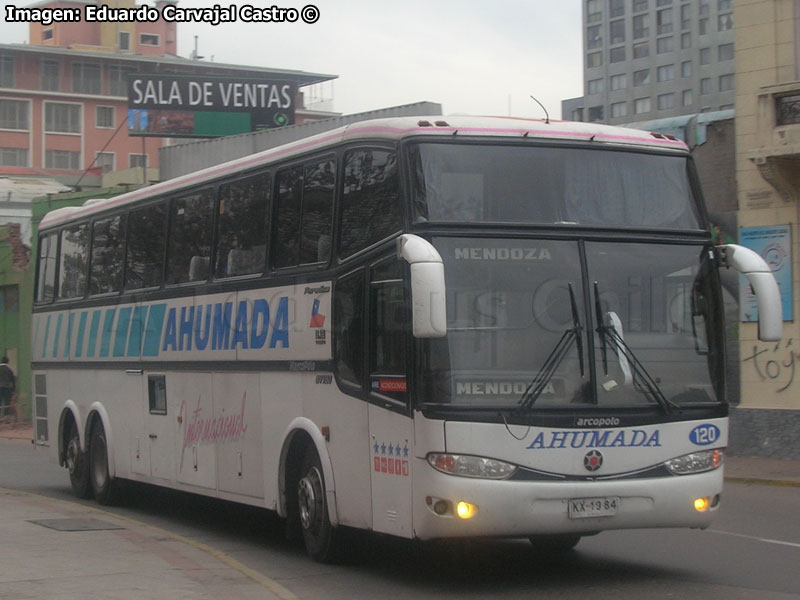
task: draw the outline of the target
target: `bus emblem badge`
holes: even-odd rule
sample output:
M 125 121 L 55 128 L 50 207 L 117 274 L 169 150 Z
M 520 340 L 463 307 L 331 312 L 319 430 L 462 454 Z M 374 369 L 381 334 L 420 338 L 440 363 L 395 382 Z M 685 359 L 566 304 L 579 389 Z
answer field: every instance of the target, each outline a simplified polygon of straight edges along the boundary
M 584 457 L 584 465 L 587 470 L 593 472 L 598 470 L 602 466 L 603 462 L 603 455 L 597 450 L 590 450 Z

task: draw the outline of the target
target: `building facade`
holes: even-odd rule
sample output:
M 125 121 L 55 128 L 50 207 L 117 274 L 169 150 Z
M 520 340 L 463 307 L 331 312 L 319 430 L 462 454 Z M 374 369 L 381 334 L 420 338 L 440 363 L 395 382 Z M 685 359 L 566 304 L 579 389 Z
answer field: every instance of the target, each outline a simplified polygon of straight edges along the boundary
M 781 286 L 784 317 L 783 340 L 778 343 L 758 342 L 756 324 L 745 319 L 740 326 L 742 404 L 734 414 L 733 442 L 753 453 L 779 457 L 800 458 L 800 306 L 800 135 L 800 0 L 736 0 L 734 18 L 736 22 L 736 107 L 736 177 L 738 188 L 740 243 L 755 234 L 761 237 L 760 245 Z
M 734 26 L 733 0 L 583 0 L 584 74 L 584 97 L 563 101 L 561 117 L 571 120 L 622 124 L 690 114 L 731 109 L 734 104 Z
M 160 19 L 152 22 L 108 23 L 80 21 L 49 24 L 30 23 L 30 44 L 0 44 L 0 174 L 29 175 L 49 175 L 72 185 L 99 186 L 102 173 L 131 169 L 128 183 L 147 183 L 147 167 L 158 168 L 158 149 L 170 142 L 165 138 L 128 136 L 128 75 L 136 73 L 165 75 L 230 76 L 291 81 L 299 88 L 331 80 L 336 76 L 286 70 L 223 64 L 177 57 L 177 33 L 175 24 Z M 105 4 L 134 9 L 135 0 L 56 0 L 31 5 L 38 8 L 78 8 L 85 11 L 87 5 Z M 334 115 L 307 111 L 299 104 L 295 115 L 296 123 Z M 175 1 L 160 0 L 155 5 L 159 8 Z

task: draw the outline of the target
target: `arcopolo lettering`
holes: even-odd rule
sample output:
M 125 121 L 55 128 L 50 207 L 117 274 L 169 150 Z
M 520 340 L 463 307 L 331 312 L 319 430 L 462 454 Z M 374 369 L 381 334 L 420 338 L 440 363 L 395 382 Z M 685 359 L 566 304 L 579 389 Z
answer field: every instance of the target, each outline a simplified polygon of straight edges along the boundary
M 539 432 L 527 449 L 603 448 L 624 447 L 661 447 L 659 429 L 650 432 L 640 429 L 633 430 L 606 431 L 594 430 L 571 431 L 573 430 L 543 432 Z

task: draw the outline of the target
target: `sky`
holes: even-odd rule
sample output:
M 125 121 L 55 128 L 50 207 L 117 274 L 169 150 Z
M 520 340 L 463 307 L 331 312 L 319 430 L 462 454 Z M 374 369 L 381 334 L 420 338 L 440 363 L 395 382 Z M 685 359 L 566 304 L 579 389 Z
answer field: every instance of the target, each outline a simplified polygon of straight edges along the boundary
M 189 58 L 197 36 L 199 55 L 215 62 L 304 71 L 339 76 L 335 81 L 306 89 L 306 107 L 349 114 L 422 101 L 441 103 L 445 114 L 507 115 L 543 118 L 543 110 L 529 97 L 533 95 L 545 106 L 551 118 L 561 117 L 561 100 L 582 95 L 581 3 L 577 0 L 393 0 L 307 0 L 319 9 L 316 23 L 227 23 L 214 26 L 203 23 L 179 23 L 178 28 L 178 53 Z M 25 43 L 28 35 L 28 24 L 7 24 L 4 13 L 0 29 L 0 39 L 5 43 Z M 300 9 L 306 5 L 303 0 L 250 0 L 236 4 Z M 180 0 L 179 7 L 212 7 L 216 4 L 229 5 L 232 0 Z M 18 8 L 34 5 L 30 0 L 18 0 Z

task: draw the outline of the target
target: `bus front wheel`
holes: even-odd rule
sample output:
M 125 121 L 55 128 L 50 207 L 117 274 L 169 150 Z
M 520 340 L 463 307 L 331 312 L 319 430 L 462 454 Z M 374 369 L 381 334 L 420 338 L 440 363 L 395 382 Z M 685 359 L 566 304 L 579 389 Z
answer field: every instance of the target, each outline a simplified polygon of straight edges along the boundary
M 66 449 L 65 454 L 65 462 L 69 473 L 71 486 L 75 496 L 82 499 L 90 498 L 92 494 L 92 490 L 89 479 L 89 471 L 87 463 L 87 454 L 81 450 L 79 434 L 77 426 L 73 420 L 69 425 Z
M 100 505 L 107 505 L 113 502 L 115 489 L 114 482 L 110 475 L 108 463 L 108 449 L 106 436 L 102 422 L 98 420 L 92 428 L 89 455 L 89 477 L 95 498 Z
M 305 546 L 308 554 L 314 559 L 321 562 L 333 562 L 338 558 L 339 548 L 338 540 L 339 532 L 332 526 L 329 516 L 324 477 L 319 457 L 314 447 L 310 447 L 306 450 L 303 460 L 297 487 L 297 496 L 299 520 Z

